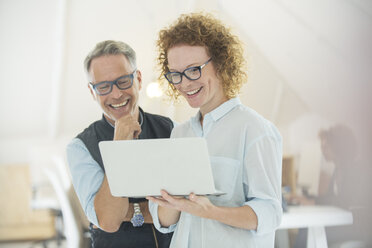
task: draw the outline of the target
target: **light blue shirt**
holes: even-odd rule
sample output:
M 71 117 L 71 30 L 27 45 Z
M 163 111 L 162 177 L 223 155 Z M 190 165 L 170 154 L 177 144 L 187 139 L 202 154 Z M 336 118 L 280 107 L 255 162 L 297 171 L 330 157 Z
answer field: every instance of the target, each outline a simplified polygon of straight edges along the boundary
M 104 172 L 97 162 L 93 158 L 90 154 L 84 143 L 79 139 L 75 138 L 68 144 L 66 152 L 67 152 L 67 158 L 71 174 L 72 180 L 73 185 L 79 199 L 82 207 L 89 221 L 98 227 L 99 227 L 97 216 L 94 207 L 94 199 L 96 194 L 100 188 L 103 181 L 104 176 Z
M 233 207 L 238 207 L 246 205 L 250 206 L 256 214 L 258 219 L 258 225 L 257 230 L 247 230 L 230 226 L 214 220 L 201 218 L 182 212 L 178 223 L 167 228 L 161 227 L 158 218 L 157 204 L 149 203 L 150 210 L 156 228 L 164 233 L 175 230 L 170 246 L 179 248 L 188 247 L 196 248 L 237 247 L 260 247 L 265 248 L 274 247 L 275 230 L 280 224 L 282 215 L 281 196 L 282 140 L 276 127 L 253 110 L 241 104 L 239 98 L 233 98 L 204 116 L 203 127 L 200 123 L 200 113 L 185 123 L 179 125 L 172 130 L 171 138 L 186 137 L 204 137 L 207 142 L 216 189 L 228 193 L 221 196 L 208 196 L 212 203 L 218 206 Z

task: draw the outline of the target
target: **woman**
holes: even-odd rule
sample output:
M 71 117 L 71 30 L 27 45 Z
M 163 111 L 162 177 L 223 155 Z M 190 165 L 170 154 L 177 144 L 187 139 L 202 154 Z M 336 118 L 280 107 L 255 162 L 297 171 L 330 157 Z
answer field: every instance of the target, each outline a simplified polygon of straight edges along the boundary
M 216 188 L 228 194 L 221 196 L 198 196 L 191 193 L 188 198 L 173 197 L 163 190 L 160 198 L 148 197 L 154 224 L 161 233 L 175 231 L 170 247 L 274 247 L 275 229 L 279 226 L 282 214 L 281 199 L 281 169 L 282 147 L 280 135 L 275 126 L 251 109 L 242 105 L 236 96 L 245 80 L 243 50 L 240 41 L 219 21 L 209 15 L 191 14 L 180 16 L 174 24 L 160 32 L 157 45 L 160 51 L 159 60 L 162 71 L 169 83 L 170 93 L 176 98 L 180 95 L 185 98 L 190 106 L 199 109 L 198 114 L 187 122 L 173 129 L 171 137 L 204 137 L 207 142 Z

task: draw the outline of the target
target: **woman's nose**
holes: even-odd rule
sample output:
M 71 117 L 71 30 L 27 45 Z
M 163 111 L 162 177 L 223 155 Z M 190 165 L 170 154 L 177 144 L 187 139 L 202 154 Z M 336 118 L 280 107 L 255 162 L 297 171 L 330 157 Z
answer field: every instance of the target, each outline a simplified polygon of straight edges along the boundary
M 184 88 L 186 88 L 190 86 L 193 82 L 195 80 L 191 80 L 189 79 L 185 76 L 183 76 L 182 79 L 181 83 L 179 85 Z

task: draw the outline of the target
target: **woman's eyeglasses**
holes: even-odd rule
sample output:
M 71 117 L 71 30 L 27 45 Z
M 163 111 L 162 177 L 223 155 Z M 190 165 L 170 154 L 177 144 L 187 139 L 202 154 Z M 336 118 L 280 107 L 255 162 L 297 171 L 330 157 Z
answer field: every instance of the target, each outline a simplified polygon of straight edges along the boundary
M 201 70 L 213 59 L 211 58 L 203 64 L 199 66 L 190 67 L 186 69 L 182 72 L 169 72 L 164 75 L 167 80 L 172 84 L 178 84 L 182 82 L 182 76 L 185 76 L 187 79 L 192 80 L 196 80 L 200 78 L 201 76 Z

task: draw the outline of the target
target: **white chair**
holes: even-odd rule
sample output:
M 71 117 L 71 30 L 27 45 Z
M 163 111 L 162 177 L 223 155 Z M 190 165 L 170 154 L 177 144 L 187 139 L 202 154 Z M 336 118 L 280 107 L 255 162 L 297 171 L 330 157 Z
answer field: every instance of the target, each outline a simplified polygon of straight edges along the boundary
M 64 229 L 64 234 L 66 238 L 66 243 L 67 247 L 72 248 L 80 248 L 81 239 L 82 235 L 81 230 L 79 227 L 79 223 L 77 223 L 77 219 L 75 218 L 74 213 L 66 192 L 63 186 L 60 178 L 58 174 L 54 171 L 49 168 L 45 168 L 44 172 L 47 177 L 52 185 L 55 192 L 61 208 L 63 219 Z
M 89 222 L 81 206 L 78 198 L 73 187 L 67 164 L 62 156 L 53 155 L 55 156 L 52 156 L 52 160 L 56 168 L 61 180 L 62 184 L 67 195 L 73 210 L 75 216 L 82 227 L 83 229 L 83 233 L 85 237 L 89 237 Z
M 88 241 L 86 233 L 86 224 L 79 211 L 80 206 L 76 206 L 76 198 L 73 197 L 72 186 L 66 166 L 62 157 L 55 156 L 51 158 L 53 162 L 52 166 L 44 168 L 44 173 L 49 180 L 55 192 L 60 205 L 60 208 L 62 212 L 64 234 L 66 239 L 66 247 L 71 248 L 76 248 L 87 247 Z

